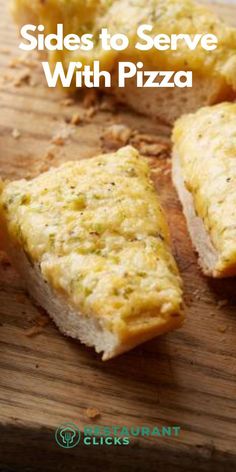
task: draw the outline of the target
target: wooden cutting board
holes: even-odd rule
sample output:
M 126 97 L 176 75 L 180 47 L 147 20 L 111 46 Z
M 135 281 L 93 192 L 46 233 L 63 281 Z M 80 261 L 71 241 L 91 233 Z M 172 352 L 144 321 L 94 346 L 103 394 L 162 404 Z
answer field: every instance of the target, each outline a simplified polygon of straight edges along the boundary
M 236 283 L 235 279 L 215 282 L 202 276 L 187 233 L 179 202 L 171 185 L 169 160 L 165 159 L 168 148 L 170 129 L 152 121 L 121 109 L 111 112 L 107 102 L 97 111 L 90 107 L 85 109 L 79 100 L 70 106 L 64 102 L 65 97 L 61 91 L 48 90 L 44 83 L 41 68 L 31 61 L 14 59 L 18 54 L 16 33 L 8 12 L 6 2 L 0 0 L 1 31 L 0 54 L 1 80 L 0 103 L 0 175 L 10 179 L 34 175 L 51 165 L 57 165 L 67 159 L 87 158 L 113 145 L 108 138 L 110 126 L 114 123 L 124 124 L 132 130 L 131 141 L 149 156 L 149 161 L 154 171 L 153 176 L 168 216 L 173 238 L 173 247 L 184 282 L 187 321 L 182 329 L 147 343 L 114 360 L 103 363 L 98 355 L 78 342 L 63 337 L 52 323 L 40 328 L 34 337 L 28 337 L 31 328 L 40 324 L 43 319 L 40 311 L 31 302 L 24 291 L 19 277 L 3 257 L 0 266 L 0 446 L 0 470 L 40 471 L 68 470 L 145 471 L 236 471 L 236 465 Z M 181 426 L 179 437 L 153 438 L 134 438 L 129 446 L 80 446 L 67 450 L 60 448 L 54 440 L 55 429 L 60 425 L 71 421 L 81 429 L 88 424 L 129 426 Z M 228 7 L 223 4 L 216 7 L 231 22 L 236 24 L 236 6 Z M 84 117 L 78 126 L 70 125 L 71 117 L 78 112 Z M 93 420 L 89 416 L 87 408 L 96 408 L 101 415 Z M 55 137 L 64 135 L 64 144 L 59 145 Z

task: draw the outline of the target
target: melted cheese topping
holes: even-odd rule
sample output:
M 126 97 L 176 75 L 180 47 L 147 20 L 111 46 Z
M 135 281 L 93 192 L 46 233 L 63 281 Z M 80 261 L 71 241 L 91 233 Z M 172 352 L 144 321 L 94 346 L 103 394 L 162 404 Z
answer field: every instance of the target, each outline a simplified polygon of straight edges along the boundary
M 236 104 L 224 103 L 213 107 L 207 107 L 200 110 L 195 114 L 184 116 L 177 121 L 173 135 L 176 151 L 180 159 L 184 181 L 187 188 L 192 193 L 196 212 L 203 220 L 214 246 L 219 254 L 219 260 L 215 271 L 221 272 L 236 264 Z
M 120 149 L 116 154 L 99 156 L 92 159 L 66 163 L 57 169 L 53 169 L 30 181 L 22 180 L 7 184 L 2 191 L 0 202 L 0 210 L 3 218 L 6 223 L 11 240 L 22 247 L 31 261 L 39 264 L 43 277 L 73 305 L 83 314 L 93 314 L 104 319 L 110 330 L 125 330 L 125 326 L 145 323 L 145 318 L 168 320 L 180 313 L 182 293 L 180 280 L 175 262 L 170 252 L 168 229 L 157 195 L 149 177 L 149 169 L 144 159 L 131 147 Z
M 147 68 L 153 68 L 159 70 L 191 70 L 196 71 L 201 75 L 217 77 L 236 90 L 236 29 L 228 26 L 218 19 L 216 15 L 206 7 L 195 3 L 191 0 L 55 0 L 14 0 L 14 15 L 19 24 L 26 23 L 30 21 L 36 24 L 43 23 L 46 27 L 46 33 L 56 32 L 56 24 L 60 22 L 64 24 L 65 34 L 72 33 L 80 34 L 90 32 L 94 34 L 96 46 L 92 51 L 85 53 L 78 51 L 49 52 L 49 58 L 51 62 L 62 61 L 66 68 L 70 61 L 79 61 L 88 64 L 95 60 L 100 60 L 101 67 L 111 71 L 118 60 L 141 60 Z M 154 49 L 143 52 L 137 50 L 134 46 L 138 39 L 136 33 L 139 24 L 148 24 L 153 25 L 152 36 L 162 33 L 169 34 L 197 34 L 214 33 L 218 39 L 218 48 L 214 51 L 205 51 L 199 44 L 194 52 L 189 50 L 184 42 L 180 43 L 177 51 L 158 51 Z M 100 46 L 100 42 L 96 41 L 102 27 L 107 27 L 111 33 L 125 33 L 129 37 L 130 45 L 126 51 L 119 52 L 115 51 L 103 51 Z

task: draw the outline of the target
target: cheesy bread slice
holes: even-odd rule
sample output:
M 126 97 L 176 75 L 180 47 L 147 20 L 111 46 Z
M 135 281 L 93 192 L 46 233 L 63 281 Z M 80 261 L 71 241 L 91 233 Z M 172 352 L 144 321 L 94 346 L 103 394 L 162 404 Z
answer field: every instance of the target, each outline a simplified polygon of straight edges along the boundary
M 103 155 L 89 159 L 64 163 L 61 167 L 52 169 L 30 181 L 22 180 L 3 184 L 0 199 L 0 228 L 5 247 L 22 276 L 31 295 L 47 311 L 62 332 L 75 338 L 103 353 L 104 360 L 128 350 L 140 343 L 163 333 L 181 326 L 183 320 L 181 279 L 170 250 L 168 228 L 156 191 L 150 177 L 147 162 L 131 147 L 126 147 L 113 154 Z
M 90 51 L 49 51 L 49 60 L 53 68 L 57 61 L 61 61 L 66 71 L 70 61 L 77 61 L 83 64 L 92 64 L 94 60 L 99 60 L 101 69 L 110 71 L 114 74 L 112 91 L 119 101 L 129 105 L 137 111 L 154 117 L 158 117 L 168 122 L 173 122 L 180 114 L 194 111 L 203 106 L 217 103 L 224 100 L 231 100 L 236 94 L 236 29 L 227 25 L 222 21 L 207 7 L 190 0 L 43 0 L 12 0 L 14 17 L 19 25 L 27 23 L 40 24 L 45 25 L 45 34 L 56 33 L 57 23 L 64 23 L 64 34 L 74 33 L 80 35 L 84 33 L 93 33 L 95 47 Z M 120 61 L 143 62 L 144 70 L 171 71 L 188 70 L 193 72 L 193 88 L 137 88 L 135 77 L 128 80 L 125 88 L 116 87 L 117 63 Z M 199 43 L 195 51 L 189 49 L 184 41 L 179 41 L 177 50 L 159 50 L 154 47 L 144 52 L 139 50 L 135 46 L 137 42 L 143 42 L 137 35 L 138 25 L 149 25 L 153 28 L 150 36 L 154 37 L 158 34 L 164 33 L 170 36 L 174 34 L 215 34 L 218 40 L 218 48 L 212 51 L 204 50 Z M 106 51 L 102 49 L 98 36 L 103 27 L 108 29 L 110 34 L 122 33 L 127 34 L 129 41 L 129 47 L 122 51 Z M 108 93 L 112 90 L 108 88 L 104 90 Z
M 182 204 L 193 243 L 199 253 L 200 263 L 205 274 L 215 277 L 223 277 L 236 275 L 236 104 L 230 103 L 225 103 L 211 107 L 207 107 L 200 110 L 195 114 L 186 115 L 179 119 L 175 125 L 173 136 L 174 147 L 173 164 L 173 180 L 178 192 Z

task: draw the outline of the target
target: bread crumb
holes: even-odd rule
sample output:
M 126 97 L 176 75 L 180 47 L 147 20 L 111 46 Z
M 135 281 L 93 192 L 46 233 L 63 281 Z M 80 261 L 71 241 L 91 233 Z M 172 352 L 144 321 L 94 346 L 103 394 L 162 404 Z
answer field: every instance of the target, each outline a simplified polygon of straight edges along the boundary
M 86 416 L 91 419 L 96 419 L 100 417 L 101 416 L 100 411 L 96 408 L 87 408 L 86 411 Z
M 65 140 L 63 136 L 59 134 L 55 135 L 52 139 L 52 143 L 58 146 L 63 146 L 65 144 Z
M 41 315 L 37 316 L 37 317 L 35 321 L 38 326 L 43 327 L 49 324 L 49 317 L 46 315 Z
M 75 103 L 74 99 L 70 98 L 66 98 L 66 99 L 61 100 L 61 102 L 60 102 L 62 106 L 69 107 L 75 104 Z
M 122 146 L 128 144 L 130 138 L 132 133 L 131 129 L 125 125 L 119 124 L 114 124 L 106 128 L 102 137 L 103 142 L 108 149 L 117 149 Z
M 33 337 L 37 335 L 42 333 L 43 331 L 43 327 L 39 326 L 34 326 L 25 330 L 24 331 L 25 336 L 29 337 Z
M 165 176 L 170 175 L 171 171 L 171 169 L 166 169 L 163 171 L 163 175 Z
M 68 138 L 74 133 L 74 131 L 73 127 L 65 124 L 62 124 L 56 132 L 54 136 L 52 138 L 51 143 L 57 146 L 63 146 Z
M 37 68 L 38 68 L 39 64 L 39 62 L 29 57 L 30 58 L 24 57 L 23 56 L 19 58 L 19 63 L 28 67 L 32 69 Z
M 11 68 L 17 68 L 18 66 L 22 66 L 22 65 L 30 68 L 34 68 L 38 67 L 38 61 L 37 61 L 28 54 L 30 53 L 25 53 L 21 55 L 16 57 L 13 57 L 10 61 L 8 65 Z
M 220 333 L 225 333 L 228 327 L 225 325 L 221 325 L 223 326 L 218 326 L 218 328 L 217 328 Z
M 90 119 L 95 115 L 97 111 L 97 107 L 93 106 L 89 107 L 85 112 L 85 117 L 86 119 Z
M 16 58 L 12 58 L 8 64 L 8 67 L 11 68 L 16 68 L 18 65 L 18 59 Z
M 194 300 L 200 301 L 201 299 L 202 301 L 202 297 L 203 293 L 202 289 L 195 289 L 193 292 Z
M 102 101 L 99 106 L 99 110 L 101 111 L 108 112 L 114 112 L 116 108 L 116 103 L 114 97 L 106 96 L 104 96 Z
M 49 317 L 46 315 L 41 315 L 41 314 L 37 316 L 37 318 L 33 321 L 35 321 L 35 325 L 32 327 L 25 330 L 24 332 L 27 337 L 32 337 L 42 333 L 43 332 L 43 328 L 49 324 Z
M 19 139 L 21 135 L 20 131 L 16 128 L 15 127 L 12 131 L 12 137 L 15 139 Z
M 46 152 L 44 156 L 44 159 L 50 161 L 54 160 L 55 158 L 55 154 L 53 149 L 51 148 L 49 148 Z
M 24 84 L 29 84 L 30 76 L 30 72 L 27 70 L 22 70 L 17 76 L 13 83 L 15 87 L 19 87 Z
M 218 301 L 217 306 L 219 308 L 221 308 L 227 305 L 228 304 L 228 300 L 226 299 Z
M 148 156 L 161 158 L 168 159 L 170 152 L 170 146 L 168 142 L 159 137 L 156 137 L 152 135 L 144 134 L 136 132 L 132 138 L 131 143 L 134 147 L 138 149 L 141 154 Z
M 156 168 L 152 168 L 151 172 L 152 170 L 152 174 L 158 174 L 162 173 L 162 169 L 159 167 L 154 167 Z
M 83 119 L 81 115 L 81 113 L 77 112 L 73 114 L 70 122 L 73 125 L 77 125 L 82 124 L 80 123 L 84 120 Z
M 139 148 L 140 153 L 149 156 L 153 156 L 161 158 L 163 158 L 167 157 L 167 148 L 164 144 L 152 143 L 154 144 L 141 142 L 140 141 Z

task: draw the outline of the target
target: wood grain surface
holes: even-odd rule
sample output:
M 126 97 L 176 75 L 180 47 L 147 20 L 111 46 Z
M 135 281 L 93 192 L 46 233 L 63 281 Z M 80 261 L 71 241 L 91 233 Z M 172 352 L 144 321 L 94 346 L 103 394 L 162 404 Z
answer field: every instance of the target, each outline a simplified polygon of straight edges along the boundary
M 169 220 L 173 241 L 173 248 L 184 282 L 186 312 L 187 318 L 184 327 L 180 330 L 149 342 L 122 356 L 103 364 L 99 356 L 79 343 L 62 336 L 51 322 L 41 329 L 42 319 L 41 310 L 34 306 L 25 293 L 20 279 L 2 253 L 0 271 L 0 470 L 39 471 L 69 470 L 144 471 L 236 471 L 236 297 L 236 280 L 214 281 L 202 276 L 186 230 L 184 218 L 170 179 L 170 163 L 166 156 L 169 144 L 169 128 L 122 109 L 107 110 L 112 104 L 105 102 L 99 109 L 85 108 L 79 97 L 69 106 L 64 103 L 65 96 L 62 91 L 47 90 L 40 65 L 18 57 L 16 32 L 8 11 L 8 2 L 0 0 L 0 60 L 1 76 L 0 105 L 0 176 L 9 179 L 35 175 L 49 166 L 58 164 L 68 159 L 87 158 L 113 145 L 107 138 L 112 123 L 127 125 L 131 130 L 131 142 L 139 146 L 146 153 L 153 170 L 153 176 Z M 82 446 L 66 451 L 57 446 L 54 439 L 55 428 L 60 424 L 73 421 L 81 429 L 88 424 L 132 426 L 179 425 L 182 429 L 178 438 L 133 438 L 130 446 L 116 447 L 101 446 L 87 447 Z M 236 25 L 236 7 L 228 7 L 223 4 L 216 7 L 224 17 Z M 87 415 L 87 408 L 97 408 L 101 415 L 93 422 Z M 84 118 L 77 127 L 69 123 L 76 112 Z M 27 336 L 35 325 L 39 327 L 37 336 Z M 63 134 L 65 143 L 59 146 L 57 137 Z

